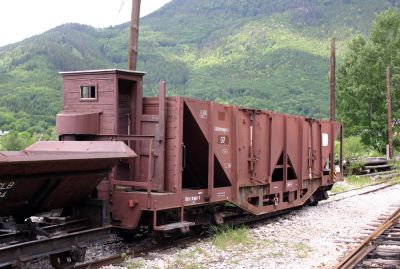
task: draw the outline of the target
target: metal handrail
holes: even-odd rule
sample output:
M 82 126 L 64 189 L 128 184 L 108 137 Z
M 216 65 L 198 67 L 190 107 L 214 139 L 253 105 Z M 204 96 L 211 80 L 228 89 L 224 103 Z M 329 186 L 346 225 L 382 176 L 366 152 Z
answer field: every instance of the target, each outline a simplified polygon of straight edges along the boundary
M 99 135 L 98 137 L 105 139 L 109 139 L 111 141 L 149 141 L 149 156 L 147 176 L 147 180 L 144 182 L 127 181 L 119 180 L 111 180 L 111 183 L 114 185 L 134 187 L 145 187 L 148 194 L 152 193 L 151 192 L 152 186 L 153 173 L 152 168 L 153 152 L 153 141 L 155 140 L 155 136 L 147 135 L 128 135 L 122 134 L 124 135 Z

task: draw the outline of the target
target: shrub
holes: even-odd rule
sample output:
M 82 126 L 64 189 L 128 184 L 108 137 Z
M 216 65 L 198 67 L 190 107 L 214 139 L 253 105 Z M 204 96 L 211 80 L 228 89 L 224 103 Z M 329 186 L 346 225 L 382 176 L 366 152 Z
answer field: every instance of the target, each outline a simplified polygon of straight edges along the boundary
M 359 175 L 361 172 L 364 165 L 364 163 L 363 162 L 355 161 L 351 161 L 347 166 L 346 164 L 345 171 L 347 175 Z

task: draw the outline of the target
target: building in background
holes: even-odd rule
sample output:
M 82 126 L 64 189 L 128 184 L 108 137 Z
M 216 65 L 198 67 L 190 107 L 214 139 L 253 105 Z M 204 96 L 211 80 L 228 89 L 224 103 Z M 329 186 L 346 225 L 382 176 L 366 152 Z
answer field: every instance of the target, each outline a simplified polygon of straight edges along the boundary
M 0 130 L 0 149 L 2 149 L 2 138 L 1 140 L 2 136 L 9 134 L 8 133 L 10 132 L 8 131 L 4 131 Z

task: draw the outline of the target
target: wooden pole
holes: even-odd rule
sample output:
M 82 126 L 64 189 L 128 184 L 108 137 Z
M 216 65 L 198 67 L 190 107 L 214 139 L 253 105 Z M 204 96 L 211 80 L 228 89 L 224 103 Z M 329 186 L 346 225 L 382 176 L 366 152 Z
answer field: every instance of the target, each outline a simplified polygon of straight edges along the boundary
M 140 12 L 141 0 L 132 0 L 132 9 L 131 18 L 130 33 L 130 37 L 128 53 L 128 69 L 131 70 L 136 70 L 137 66 L 138 43 L 139 39 L 139 22 Z
M 386 71 L 387 92 L 387 104 L 388 124 L 388 137 L 389 155 L 389 159 L 392 159 L 393 157 L 393 136 L 392 129 L 391 102 L 391 72 L 390 65 L 388 65 Z
M 336 102 L 335 97 L 336 77 L 336 53 L 335 38 L 333 38 L 331 44 L 331 48 L 330 67 L 330 120 L 334 121 L 335 119 L 335 110 Z

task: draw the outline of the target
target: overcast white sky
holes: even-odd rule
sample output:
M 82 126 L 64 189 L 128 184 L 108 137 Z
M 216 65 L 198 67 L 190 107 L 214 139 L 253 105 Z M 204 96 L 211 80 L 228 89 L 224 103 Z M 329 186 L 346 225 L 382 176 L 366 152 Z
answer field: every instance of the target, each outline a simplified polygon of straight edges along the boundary
M 28 37 L 42 33 L 61 24 L 75 22 L 89 25 L 100 28 L 123 23 L 130 20 L 131 6 L 132 0 L 0 0 L 0 46 L 2 46 L 22 40 Z M 172 0 L 141 0 L 141 16 L 144 16 L 156 10 Z

